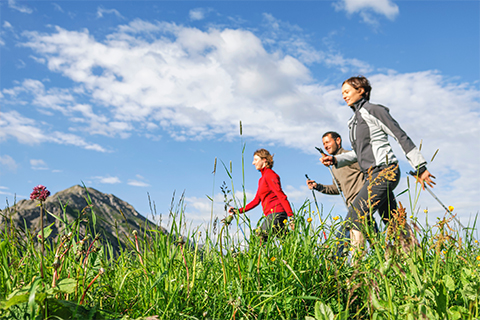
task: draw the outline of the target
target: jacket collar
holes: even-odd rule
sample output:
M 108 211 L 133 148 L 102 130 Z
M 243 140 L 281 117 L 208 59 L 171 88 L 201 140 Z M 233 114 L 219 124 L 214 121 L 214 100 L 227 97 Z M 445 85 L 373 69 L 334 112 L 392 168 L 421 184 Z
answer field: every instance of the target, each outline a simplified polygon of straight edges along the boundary
M 343 147 L 340 147 L 334 155 L 338 155 L 342 153 L 344 153 L 345 149 L 344 151 Z
M 353 111 L 355 112 L 359 110 L 367 101 L 365 98 L 362 98 L 356 102 L 351 106 L 350 106 Z

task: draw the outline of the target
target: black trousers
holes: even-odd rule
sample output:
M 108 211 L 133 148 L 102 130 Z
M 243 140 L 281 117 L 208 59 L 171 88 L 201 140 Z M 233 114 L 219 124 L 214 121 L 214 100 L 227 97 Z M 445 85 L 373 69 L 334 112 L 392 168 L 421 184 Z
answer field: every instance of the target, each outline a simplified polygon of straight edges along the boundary
M 357 195 L 352 204 L 349 208 L 346 220 L 347 220 L 346 225 L 347 229 L 353 229 L 361 231 L 363 226 L 364 221 L 368 221 L 368 215 L 370 211 L 368 204 L 368 198 L 369 186 L 371 189 L 371 196 L 370 201 L 372 208 L 372 212 L 378 211 L 382 219 L 386 223 L 390 220 L 390 211 L 397 209 L 397 203 L 393 191 L 398 185 L 400 178 L 400 171 L 396 163 L 388 166 L 376 167 L 371 172 L 371 181 L 365 178 L 365 182 L 362 188 Z M 385 173 L 384 169 L 392 172 L 389 175 L 390 180 L 386 179 L 376 179 L 382 172 Z M 397 166 L 394 170 L 392 169 Z
M 260 228 L 261 233 L 260 235 L 264 241 L 266 241 L 271 230 L 274 235 L 281 236 L 285 234 L 286 230 L 286 223 L 284 222 L 288 220 L 288 215 L 284 211 L 279 213 L 272 213 L 266 216 Z

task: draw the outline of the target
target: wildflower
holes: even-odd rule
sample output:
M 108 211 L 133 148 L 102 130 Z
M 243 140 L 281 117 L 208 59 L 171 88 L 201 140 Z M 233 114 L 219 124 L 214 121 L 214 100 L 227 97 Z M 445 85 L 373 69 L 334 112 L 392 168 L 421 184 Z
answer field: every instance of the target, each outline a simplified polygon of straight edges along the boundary
M 288 222 L 288 220 L 286 218 L 283 222 L 284 225 L 285 223 L 285 226 Z
M 428 213 L 428 209 L 425 209 L 424 212 L 425 214 Z
M 412 215 L 410 217 L 412 220 L 414 216 Z
M 478 240 L 473 241 L 476 243 L 478 243 Z
M 274 257 L 272 257 L 270 258 L 271 262 L 273 262 L 277 259 Z
M 335 216 L 334 218 L 333 216 L 333 220 L 335 220 L 335 221 L 339 219 L 339 216 Z
M 453 206 L 449 206 L 448 209 L 450 212 L 453 212 L 454 208 Z
M 308 224 L 309 223 L 311 223 L 313 219 L 310 217 L 307 219 Z
M 477 256 L 476 260 L 477 258 L 477 261 L 480 261 L 480 256 Z
M 50 191 L 48 191 L 46 187 L 42 185 L 37 185 L 37 186 L 33 188 L 33 191 L 30 196 L 30 199 L 33 200 L 37 199 L 41 201 L 45 201 L 48 196 L 50 196 Z

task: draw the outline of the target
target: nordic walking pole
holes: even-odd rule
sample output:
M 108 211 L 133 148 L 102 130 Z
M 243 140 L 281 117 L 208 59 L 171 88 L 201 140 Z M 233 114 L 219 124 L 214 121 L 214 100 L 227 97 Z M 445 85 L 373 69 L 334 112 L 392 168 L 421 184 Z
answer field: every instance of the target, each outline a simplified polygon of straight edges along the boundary
M 316 196 L 313 189 L 312 188 L 312 193 L 316 207 L 319 212 L 319 209 L 317 201 Z M 306 173 L 305 176 L 307 179 L 307 180 L 311 180 Z
M 465 229 L 465 227 L 453 213 L 447 208 L 433 192 L 423 181 L 423 184 L 425 188 L 440 205 L 446 210 L 459 225 L 461 227 L 464 229 Z M 411 171 L 410 170 L 409 174 L 415 177 L 417 177 L 416 176 L 415 172 Z
M 312 188 L 312 193 L 316 207 L 318 212 L 320 212 L 317 201 L 315 193 L 313 189 Z M 323 231 L 324 237 L 326 241 L 327 239 L 327 237 L 325 231 Z M 311 180 L 306 173 L 305 176 L 308 179 L 306 180 Z M 322 224 L 322 226 L 324 222 L 322 221 L 320 221 Z M 320 214 L 319 215 L 320 217 Z
M 347 209 L 348 211 L 348 206 L 345 198 L 342 191 L 341 190 L 333 173 L 331 166 L 328 166 L 329 170 L 335 185 L 337 188 L 340 194 Z M 322 156 L 326 156 L 326 155 L 321 148 L 315 147 L 322 155 Z

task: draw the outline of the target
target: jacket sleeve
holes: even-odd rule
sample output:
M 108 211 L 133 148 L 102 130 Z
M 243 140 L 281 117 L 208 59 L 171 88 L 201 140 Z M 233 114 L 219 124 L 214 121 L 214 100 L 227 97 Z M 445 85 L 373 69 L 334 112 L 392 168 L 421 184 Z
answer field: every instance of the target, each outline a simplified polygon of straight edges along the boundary
M 350 165 L 357 162 L 357 155 L 354 150 L 337 155 L 335 155 L 336 162 L 335 166 L 336 168 L 340 168 L 345 166 Z
M 268 186 L 273 192 L 279 200 L 283 208 L 284 212 L 286 212 L 288 216 L 293 216 L 293 211 L 287 199 L 287 197 L 281 188 L 280 180 L 278 175 L 276 174 L 269 174 L 266 178 L 266 182 Z
M 372 114 L 377 120 L 377 125 L 386 133 L 391 136 L 397 141 L 405 155 L 410 165 L 415 169 L 417 169 L 426 165 L 426 161 L 418 149 L 413 142 L 407 135 L 403 130 L 398 123 L 390 114 L 388 108 L 381 106 L 377 108 L 372 109 Z
M 255 198 L 250 202 L 243 208 L 240 208 L 239 211 L 240 213 L 244 213 L 256 207 L 260 203 L 260 199 L 258 193 L 258 189 Z
M 317 183 L 317 188 L 315 189 L 325 194 L 336 195 L 340 194 L 339 190 L 338 189 L 335 184 L 329 185 L 322 185 Z M 340 185 L 337 180 L 338 185 L 340 186 Z M 332 180 L 333 182 L 333 179 Z

